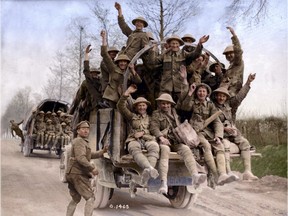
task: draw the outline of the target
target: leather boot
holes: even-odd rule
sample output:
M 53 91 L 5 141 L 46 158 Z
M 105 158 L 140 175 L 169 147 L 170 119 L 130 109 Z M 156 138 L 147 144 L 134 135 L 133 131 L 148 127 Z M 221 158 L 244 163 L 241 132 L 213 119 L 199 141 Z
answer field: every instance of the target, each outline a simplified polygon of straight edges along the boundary
M 94 208 L 94 198 L 89 198 L 91 199 L 86 200 L 84 211 L 84 216 L 92 216 Z
M 77 203 L 73 200 L 71 200 L 67 207 L 66 216 L 73 216 L 76 208 L 77 207 Z
M 226 174 L 225 157 L 223 152 L 217 152 L 216 155 L 216 159 L 219 175 L 219 177 L 217 183 L 218 185 L 222 185 L 236 181 L 236 179 L 234 175 L 230 175 L 230 176 Z
M 243 159 L 244 167 L 243 180 L 258 180 L 258 177 L 254 175 L 253 174 L 251 170 L 251 157 L 249 149 L 248 151 L 241 151 L 241 156 Z

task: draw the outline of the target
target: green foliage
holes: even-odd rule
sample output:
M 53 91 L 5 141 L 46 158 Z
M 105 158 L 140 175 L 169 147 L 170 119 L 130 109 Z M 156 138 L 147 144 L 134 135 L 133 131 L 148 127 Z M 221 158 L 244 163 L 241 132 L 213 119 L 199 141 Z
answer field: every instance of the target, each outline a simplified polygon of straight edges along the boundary
M 252 157 L 252 170 L 255 175 L 259 177 L 262 177 L 266 175 L 275 175 L 287 178 L 287 145 L 282 145 L 278 146 L 268 145 L 261 149 L 257 149 L 257 152 L 261 153 L 263 157 Z M 243 172 L 244 169 L 243 164 L 241 158 L 236 158 L 238 159 L 233 159 L 233 161 L 231 164 L 231 169 L 237 171 Z

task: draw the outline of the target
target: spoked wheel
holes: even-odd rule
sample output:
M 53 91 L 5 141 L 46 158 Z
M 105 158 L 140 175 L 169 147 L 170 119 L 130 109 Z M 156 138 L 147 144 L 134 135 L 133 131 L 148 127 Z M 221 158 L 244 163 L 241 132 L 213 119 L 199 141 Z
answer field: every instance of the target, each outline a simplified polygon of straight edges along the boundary
M 196 201 L 197 197 L 198 194 L 189 193 L 186 186 L 174 186 L 168 189 L 168 195 L 165 196 L 169 199 L 169 200 L 171 204 L 174 208 L 180 208 L 178 209 L 187 208 L 190 206 Z
M 101 185 L 98 183 L 97 175 L 96 178 L 95 176 L 92 182 L 92 185 L 95 197 L 94 206 L 94 208 L 105 208 L 108 204 L 109 200 L 112 198 L 113 194 L 113 188 L 109 188 Z

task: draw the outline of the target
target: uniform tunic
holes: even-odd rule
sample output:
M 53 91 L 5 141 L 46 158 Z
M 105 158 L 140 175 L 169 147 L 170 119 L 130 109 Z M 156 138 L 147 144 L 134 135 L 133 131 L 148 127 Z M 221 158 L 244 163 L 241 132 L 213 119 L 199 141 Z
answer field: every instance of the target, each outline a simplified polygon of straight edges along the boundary
M 148 45 L 149 41 L 149 38 L 146 33 L 141 30 L 134 30 L 134 31 L 129 27 L 125 21 L 124 16 L 118 16 L 118 23 L 121 30 L 123 34 L 125 34 L 128 38 L 126 45 L 126 47 L 120 51 L 119 54 L 124 54 L 128 56 L 131 61 L 134 56 L 135 56 L 135 54 L 147 45 Z

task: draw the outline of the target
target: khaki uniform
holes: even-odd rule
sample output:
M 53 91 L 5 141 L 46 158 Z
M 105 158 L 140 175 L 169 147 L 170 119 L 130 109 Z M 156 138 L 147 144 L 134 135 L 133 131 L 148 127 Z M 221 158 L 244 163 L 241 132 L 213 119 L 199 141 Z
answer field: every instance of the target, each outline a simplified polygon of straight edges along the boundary
M 151 63 L 154 65 L 162 65 L 163 70 L 161 78 L 160 89 L 160 94 L 165 92 L 170 94 L 174 93 L 178 94 L 181 92 L 181 88 L 183 81 L 183 80 L 179 72 L 180 70 L 180 66 L 183 65 L 185 66 L 191 64 L 192 61 L 200 56 L 202 49 L 202 45 L 198 44 L 197 49 L 196 47 L 195 51 L 189 53 L 184 51 L 180 50 L 177 52 L 168 51 L 168 52 L 157 56 L 157 52 L 150 52 L 149 58 Z
M 220 174 L 226 174 L 225 158 L 224 153 L 224 144 L 219 144 L 213 143 L 212 146 L 208 140 L 212 140 L 218 136 L 221 140 L 223 137 L 223 131 L 224 131 L 222 123 L 218 117 L 205 128 L 203 130 L 203 127 L 205 120 L 218 111 L 212 102 L 208 101 L 202 103 L 197 99 L 193 99 L 194 96 L 188 96 L 188 94 L 179 106 L 180 110 L 188 111 L 192 112 L 192 117 L 191 115 L 190 123 L 197 133 L 200 140 L 200 144 L 203 148 L 204 152 L 204 159 L 206 163 L 212 172 L 214 176 L 218 177 L 217 168 L 219 173 Z M 212 152 L 211 145 L 213 149 L 216 155 L 217 167 L 216 166 Z
M 45 148 L 47 148 L 51 140 L 52 144 L 53 143 L 55 142 L 56 134 L 55 135 L 56 130 L 55 126 L 53 124 L 49 123 L 47 124 L 46 125 L 45 137 L 45 141 L 46 143 Z
M 155 110 L 152 115 L 150 129 L 151 134 L 155 136 L 158 140 L 160 136 L 163 136 L 169 140 L 171 144 L 171 146 L 164 145 L 160 145 L 160 151 L 161 153 L 159 163 L 159 172 L 161 180 L 167 182 L 167 178 L 169 162 L 169 154 L 171 150 L 182 156 L 186 166 L 191 176 L 198 173 L 195 159 L 190 149 L 187 145 L 178 142 L 172 130 L 174 128 L 180 123 L 179 118 L 174 108 L 172 108 L 173 115 L 169 115 L 161 110 Z
M 241 88 L 243 84 L 244 63 L 242 56 L 243 52 L 241 48 L 240 42 L 237 36 L 233 36 L 231 39 L 234 47 L 234 56 L 235 54 L 234 60 L 229 66 L 225 74 L 222 82 L 220 86 L 229 83 L 229 87 L 228 90 L 231 97 L 235 96 L 239 91 Z
M 224 138 L 223 142 L 225 146 L 225 153 L 227 168 L 227 173 L 231 172 L 230 163 L 230 142 L 234 143 L 239 147 L 241 156 L 243 158 L 245 171 L 244 172 L 245 175 L 243 177 L 246 175 L 246 178 L 254 180 L 258 178 L 252 174 L 251 169 L 250 144 L 248 140 L 242 136 L 241 132 L 236 128 L 233 122 L 233 117 L 232 112 L 233 108 L 230 106 L 232 106 L 237 109 L 237 108 L 241 103 L 242 101 L 246 96 L 250 89 L 250 87 L 246 84 L 245 84 L 238 93 L 235 97 L 230 98 L 225 104 L 221 105 L 216 102 L 215 105 L 218 109 L 222 111 L 222 113 L 219 117 L 225 128 L 226 127 L 230 127 L 236 129 L 235 134 L 231 135 L 226 132 L 224 132 Z
M 34 127 L 33 132 L 35 135 L 36 133 L 36 147 L 40 147 L 40 143 L 42 147 L 44 144 L 44 134 L 46 130 L 46 123 L 43 121 L 44 119 L 43 117 L 43 120 L 42 119 L 38 120 L 37 119 Z
M 76 137 L 72 142 L 71 156 L 68 163 L 68 167 L 66 173 L 66 179 L 67 177 L 69 191 L 72 198 L 76 203 L 79 203 L 82 196 L 86 201 L 94 196 L 89 179 L 91 176 L 90 172 L 95 169 L 95 165 L 90 163 L 90 160 L 103 156 L 102 151 L 95 152 L 91 152 L 91 148 L 90 148 L 88 139 L 80 138 L 82 137 Z
M 149 130 L 150 122 L 150 118 L 147 114 L 143 116 L 142 115 L 133 113 L 128 109 L 126 104 L 128 97 L 122 95 L 120 99 L 117 104 L 117 107 L 119 111 L 125 118 L 128 123 L 130 123 L 131 129 L 129 133 L 128 137 L 125 142 L 128 143 L 128 151 L 133 157 L 137 164 L 144 169 L 151 166 L 155 167 L 155 166 L 159 157 L 159 146 L 154 136 L 151 135 Z M 142 137 L 136 139 L 134 135 L 137 132 L 142 132 L 143 130 L 144 134 Z M 147 158 L 143 155 L 142 150 L 142 145 L 148 150 Z
M 118 23 L 121 30 L 123 34 L 125 34 L 128 38 L 126 45 L 126 47 L 123 47 L 119 54 L 124 54 L 128 56 L 131 61 L 134 56 L 135 56 L 135 54 L 147 45 L 148 45 L 149 41 L 149 38 L 146 33 L 141 30 L 134 30 L 134 31 L 129 27 L 125 21 L 124 16 L 118 16 Z
M 102 60 L 100 64 L 101 72 L 101 86 L 102 94 L 104 93 L 105 89 L 107 86 L 109 82 L 109 71 L 103 60 Z
M 118 87 L 123 85 L 124 77 L 124 72 L 126 71 L 122 71 L 118 66 L 114 64 L 113 60 L 110 57 L 107 51 L 107 46 L 101 46 L 101 55 L 103 58 L 103 60 L 107 67 L 110 73 L 109 76 L 109 82 L 104 92 L 103 97 L 105 99 L 107 99 L 115 103 L 117 103 L 120 97 L 120 95 Z M 134 77 L 131 72 L 129 78 L 129 79 L 132 83 L 137 84 L 141 83 L 142 81 L 138 74 L 137 73 Z

